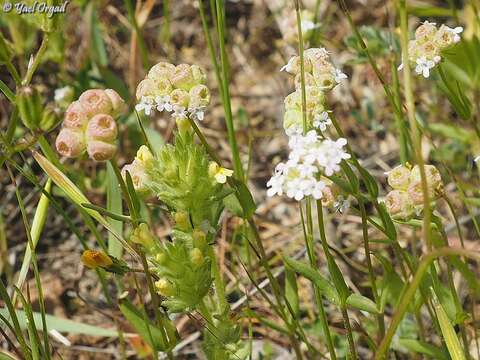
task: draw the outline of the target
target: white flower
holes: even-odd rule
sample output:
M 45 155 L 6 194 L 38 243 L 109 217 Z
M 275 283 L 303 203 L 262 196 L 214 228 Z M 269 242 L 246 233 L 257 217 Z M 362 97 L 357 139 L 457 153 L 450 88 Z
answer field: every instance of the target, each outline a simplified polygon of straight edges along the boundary
M 458 43 L 461 39 L 459 33 L 460 35 L 463 31 L 463 27 L 456 27 L 454 28 L 446 27 L 448 31 L 449 30 L 452 33 L 453 37 L 453 41 L 454 43 Z
M 480 155 L 478 156 L 474 159 L 475 162 L 479 162 L 480 160 Z
M 323 181 L 316 181 L 314 186 L 312 190 L 312 195 L 314 198 L 314 199 L 318 200 L 322 199 L 323 195 L 323 191 L 326 187 L 326 183 Z
M 267 189 L 267 194 L 270 198 L 271 197 L 275 195 L 283 195 L 283 185 L 285 181 L 285 180 L 284 176 L 280 173 L 273 176 L 272 177 L 267 183 L 268 191 Z M 282 164 L 281 162 L 279 165 Z
M 293 73 L 293 65 L 296 60 L 296 56 L 292 56 L 294 57 L 291 57 L 287 64 L 283 66 L 280 70 L 281 71 L 285 71 L 291 73 Z
M 163 110 L 170 112 L 173 110 L 173 107 L 171 103 L 170 102 L 170 96 L 166 95 L 164 96 L 157 96 L 155 99 L 156 105 L 157 103 L 156 109 L 160 112 L 165 111 Z
M 198 107 L 196 108 L 190 108 L 188 109 L 188 113 L 189 113 L 191 118 L 195 120 L 202 121 L 204 120 L 204 117 L 205 107 Z
M 153 98 L 151 97 L 142 96 L 140 101 L 139 103 L 135 105 L 135 110 L 139 112 L 144 111 L 145 115 L 150 116 L 152 112 L 155 108 L 155 103 Z
M 423 56 L 419 58 L 417 58 L 416 63 L 415 71 L 417 74 L 421 74 L 426 78 L 428 78 L 430 74 L 430 69 L 431 69 L 435 66 L 435 62 L 431 60 L 427 60 L 427 58 Z
M 339 83 L 343 80 L 348 78 L 346 74 L 345 74 L 339 69 L 334 69 L 332 73 L 334 77 L 336 82 Z
M 312 30 L 320 26 L 318 25 L 313 22 L 309 20 L 302 20 L 301 22 L 301 26 L 302 32 L 307 32 Z
M 54 94 L 54 98 L 55 102 L 59 103 L 65 100 L 66 100 L 70 99 L 73 95 L 73 88 L 69 86 L 66 86 L 61 88 L 55 89 Z
M 173 111 L 172 117 L 177 118 L 186 118 L 187 116 L 187 112 L 184 106 L 174 105 L 172 109 Z
M 323 112 L 315 114 L 314 117 L 313 122 L 313 126 L 323 132 L 324 131 L 326 130 L 327 126 L 331 124 L 332 123 L 327 111 L 323 111 Z

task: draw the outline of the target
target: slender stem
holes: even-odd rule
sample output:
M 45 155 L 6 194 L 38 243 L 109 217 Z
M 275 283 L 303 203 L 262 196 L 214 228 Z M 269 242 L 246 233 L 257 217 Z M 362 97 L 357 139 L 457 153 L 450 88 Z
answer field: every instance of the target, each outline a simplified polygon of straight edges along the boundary
M 341 310 L 345 328 L 346 328 L 347 332 L 347 339 L 348 339 L 350 355 L 352 359 L 358 359 L 358 356 L 356 351 L 355 344 L 353 337 L 353 334 L 348 314 L 346 307 L 342 304 Z
M 375 356 L 375 360 L 381 360 L 386 359 L 386 355 L 393 337 L 411 302 L 425 274 L 433 261 L 440 257 L 447 256 L 463 256 L 480 262 L 480 254 L 463 249 L 446 247 L 436 249 L 424 256 L 420 263 L 414 276 L 410 283 L 405 286 L 403 293 L 401 297 L 396 311 L 393 317 L 390 325 L 379 347 Z
M 413 148 L 416 162 L 419 167 L 421 180 L 421 185 L 423 196 L 423 238 L 428 250 L 432 251 L 431 230 L 431 226 L 430 222 L 431 218 L 429 193 L 425 170 L 425 165 L 422 154 L 422 148 L 420 132 L 416 119 L 415 110 L 415 105 L 413 93 L 408 51 L 408 17 L 406 5 L 406 0 L 397 0 L 400 10 L 401 39 L 402 49 L 402 63 L 405 65 L 403 71 L 407 114 L 413 139 Z
M 240 157 L 239 150 L 236 139 L 235 134 L 229 89 L 229 71 L 228 60 L 225 45 L 225 26 L 223 6 L 224 6 L 222 0 L 215 0 L 216 5 L 217 25 L 218 38 L 220 50 L 220 55 L 222 74 L 223 102 L 225 113 L 225 120 L 227 128 L 227 132 L 233 158 L 234 172 L 237 179 L 242 180 L 244 179 L 244 173 Z
M 304 236 L 306 244 L 307 251 L 310 261 L 310 265 L 313 269 L 317 269 L 317 262 L 314 249 L 313 240 L 313 221 L 311 212 L 311 208 L 310 199 L 307 199 L 307 224 L 308 234 L 306 229 L 305 229 L 303 213 L 302 209 L 300 204 L 300 212 L 302 221 Z M 333 344 L 332 338 L 325 310 L 321 296 L 321 291 L 317 286 L 313 285 L 314 289 L 317 306 L 319 311 L 320 319 L 320 323 L 322 327 L 326 340 L 327 347 L 330 353 L 331 359 L 335 360 L 336 358 L 335 348 Z

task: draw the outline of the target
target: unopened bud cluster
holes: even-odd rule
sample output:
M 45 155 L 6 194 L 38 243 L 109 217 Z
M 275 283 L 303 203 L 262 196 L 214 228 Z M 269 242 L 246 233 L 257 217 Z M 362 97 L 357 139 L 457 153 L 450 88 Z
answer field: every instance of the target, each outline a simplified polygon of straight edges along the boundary
M 210 92 L 208 88 L 205 84 L 206 80 L 206 75 L 203 69 L 196 65 L 180 64 L 176 66 L 170 63 L 164 62 L 160 62 L 152 67 L 145 78 L 137 85 L 136 96 L 138 102 L 135 108 L 139 112 L 143 111 L 146 115 L 150 115 L 155 111 L 164 111 L 171 112 L 174 119 L 185 119 L 188 117 L 197 120 L 203 120 L 204 116 L 204 112 L 210 101 Z
M 90 158 L 99 162 L 111 159 L 114 155 L 117 149 L 116 142 L 118 131 L 115 119 L 124 109 L 124 102 L 117 92 L 111 89 L 90 89 L 81 94 L 78 100 L 70 104 L 67 109 L 65 115 L 62 128 L 56 139 L 56 148 L 59 153 L 65 157 L 74 158 L 79 156 L 86 150 Z
M 442 59 L 441 54 L 442 51 L 449 48 L 453 45 L 461 40 L 460 35 L 463 31 L 462 27 L 451 28 L 442 24 L 438 29 L 435 23 L 426 21 L 415 30 L 415 39 L 409 41 L 408 47 L 409 61 L 415 68 L 415 72 L 422 75 L 427 79 L 430 75 L 430 70 L 436 66 Z M 400 69 L 403 67 L 403 63 L 399 68 Z
M 412 168 L 402 165 L 400 165 L 389 172 L 387 182 L 394 189 L 388 193 L 385 200 L 385 204 L 389 213 L 393 218 L 402 219 L 407 219 L 420 212 L 423 209 L 424 199 L 419 166 L 417 165 Z M 424 169 L 426 177 L 427 185 L 428 197 L 430 201 L 435 201 L 443 192 L 443 185 L 440 173 L 434 165 L 425 165 Z
M 332 89 L 346 77 L 340 70 L 335 68 L 330 61 L 328 51 L 323 48 L 312 48 L 304 51 L 304 73 L 306 102 L 305 107 L 305 120 L 303 110 L 301 71 L 301 60 L 299 56 L 295 56 L 281 69 L 295 75 L 295 91 L 285 98 L 284 128 L 289 139 L 290 154 L 287 161 L 276 166 L 274 174 L 267 184 L 267 196 L 286 194 L 289 197 L 299 201 L 308 196 L 318 200 L 325 198 L 326 206 L 341 208 L 333 198 L 333 194 L 338 195 L 333 189 L 324 176 L 330 176 L 341 170 L 340 165 L 342 161 L 351 158 L 344 148 L 347 143 L 346 139 L 342 138 L 335 140 L 325 137 L 324 132 L 332 122 L 325 106 L 325 93 Z

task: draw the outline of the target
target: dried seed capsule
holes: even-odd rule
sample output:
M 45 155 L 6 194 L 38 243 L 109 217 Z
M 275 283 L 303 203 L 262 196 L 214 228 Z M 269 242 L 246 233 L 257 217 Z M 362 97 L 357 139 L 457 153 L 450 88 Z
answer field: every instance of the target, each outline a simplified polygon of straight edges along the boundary
M 87 141 L 94 140 L 98 140 L 110 143 L 116 139 L 118 131 L 116 123 L 112 116 L 105 114 L 99 114 L 91 118 L 87 125 L 86 132 L 86 137 Z
M 401 190 L 405 190 L 408 188 L 410 181 L 410 177 L 411 171 L 406 166 L 400 165 L 391 170 L 388 174 L 387 183 L 394 189 Z
M 109 97 L 104 90 L 100 89 L 89 89 L 84 92 L 80 95 L 79 100 L 86 112 L 88 117 L 91 117 L 97 114 L 110 114 L 113 108 L 112 103 Z
M 124 101 L 121 97 L 115 90 L 111 89 L 107 89 L 106 88 L 105 93 L 109 98 L 112 104 L 112 116 L 115 117 L 119 115 L 124 111 L 126 106 Z
M 200 84 L 195 86 L 190 89 L 189 94 L 189 102 L 188 107 L 189 109 L 193 109 L 203 107 L 207 107 L 210 102 L 210 92 L 207 86 L 203 85 Z
M 141 100 L 143 96 L 144 97 L 154 97 L 156 92 L 157 88 L 156 82 L 152 79 L 148 78 L 146 78 L 139 83 L 136 90 L 136 96 L 137 100 Z
M 63 128 L 59 133 L 56 139 L 56 146 L 57 152 L 63 156 L 70 158 L 74 158 L 81 155 L 85 149 L 85 145 L 84 134 L 80 131 L 76 129 L 67 128 Z
M 193 86 L 197 84 L 196 82 L 190 65 L 186 64 L 180 64 L 175 67 L 174 73 L 171 79 L 171 81 L 175 88 L 183 89 L 184 90 L 189 91 Z
M 423 42 L 429 40 L 431 40 L 436 33 L 437 32 L 437 28 L 435 24 L 427 21 L 426 21 L 416 29 L 415 33 L 415 37 L 417 41 Z
M 67 128 L 78 129 L 84 130 L 88 122 L 87 112 L 83 106 L 79 101 L 75 101 L 70 104 L 67 109 L 64 117 L 63 126 Z
M 170 79 L 173 75 L 175 71 L 175 65 L 165 62 L 160 62 L 156 64 L 149 70 L 147 77 L 148 78 L 153 80 L 157 80 L 161 78 L 165 78 Z
M 415 182 L 411 182 L 407 190 L 408 195 L 410 199 L 413 203 L 415 205 L 423 205 L 424 201 L 424 195 L 422 186 L 421 181 L 417 181 Z M 427 187 L 428 195 L 430 201 L 434 200 L 435 194 L 435 193 L 431 187 Z
M 316 84 L 315 78 L 314 78 L 312 74 L 308 73 L 305 73 L 305 86 L 315 86 Z M 294 81 L 295 83 L 295 88 L 297 89 L 301 89 L 302 85 L 301 76 L 301 74 L 297 74 Z
M 406 192 L 398 190 L 393 190 L 388 193 L 385 202 L 386 207 L 391 216 L 395 218 L 406 218 L 410 217 L 413 213 L 414 209 L 413 204 L 409 196 Z
M 100 162 L 106 161 L 112 159 L 115 154 L 117 149 L 116 145 L 102 141 L 96 140 L 89 140 L 87 143 L 87 150 L 89 157 L 95 161 Z
M 429 189 L 429 193 L 435 194 L 436 193 L 443 190 L 443 185 L 441 175 L 436 167 L 432 165 L 424 165 L 425 174 L 427 182 L 427 185 Z M 421 177 L 419 165 L 415 165 L 410 174 L 410 182 L 416 182 L 421 183 Z
M 170 96 L 170 100 L 172 105 L 181 107 L 185 109 L 188 107 L 190 99 L 189 94 L 186 90 L 178 89 L 176 89 L 171 92 Z
M 200 66 L 196 65 L 192 65 L 191 68 L 192 73 L 195 84 L 198 85 L 205 84 L 207 76 L 206 75 L 205 71 Z

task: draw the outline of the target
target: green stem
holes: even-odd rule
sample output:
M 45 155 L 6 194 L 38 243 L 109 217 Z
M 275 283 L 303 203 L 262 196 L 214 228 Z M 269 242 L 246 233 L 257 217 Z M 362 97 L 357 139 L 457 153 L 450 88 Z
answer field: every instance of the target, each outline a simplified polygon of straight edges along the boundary
M 376 279 L 372 264 L 370 249 L 368 231 L 368 226 L 367 215 L 364 202 L 359 197 L 358 199 L 359 207 L 361 212 L 362 224 L 362 231 L 363 237 L 364 249 L 366 256 L 367 266 L 369 274 L 370 282 L 375 303 L 379 306 L 380 302 L 380 297 L 377 290 Z M 383 338 L 385 330 L 385 325 L 384 318 L 383 314 L 378 314 L 377 318 L 379 333 L 379 339 Z
M 302 209 L 300 204 L 300 211 L 302 222 L 304 235 L 307 251 L 308 256 L 310 261 L 310 265 L 316 272 L 317 266 L 317 260 L 315 254 L 313 240 L 313 222 L 311 210 L 311 206 L 310 199 L 307 199 L 307 225 L 308 233 L 305 227 L 303 213 Z M 314 289 L 316 302 L 319 311 L 320 321 L 326 340 L 327 347 L 330 353 L 331 359 L 335 360 L 336 358 L 335 347 L 334 347 L 326 313 L 321 296 L 321 290 L 313 283 Z
M 231 106 L 231 100 L 229 90 L 229 68 L 227 55 L 225 47 L 225 26 L 223 6 L 222 0 L 215 0 L 216 5 L 217 25 L 217 29 L 220 52 L 221 67 L 222 73 L 223 102 L 225 113 L 225 120 L 227 128 L 228 137 L 232 153 L 235 177 L 240 180 L 244 181 L 244 173 L 240 157 L 239 149 L 237 143 L 235 135 L 235 131 Z
M 480 254 L 466 250 L 457 248 L 444 247 L 432 251 L 423 257 L 412 280 L 405 287 L 397 308 L 390 325 L 381 343 L 375 356 L 375 360 L 385 360 L 391 342 L 399 325 L 414 297 L 416 292 L 420 285 L 423 278 L 433 261 L 440 257 L 447 256 L 463 256 L 480 262 Z
M 28 68 L 25 77 L 22 82 L 22 85 L 25 86 L 29 85 L 36 70 L 39 65 L 44 54 L 47 48 L 49 41 L 49 34 L 45 33 L 42 40 L 41 44 L 35 56 L 33 61 L 29 67 Z

